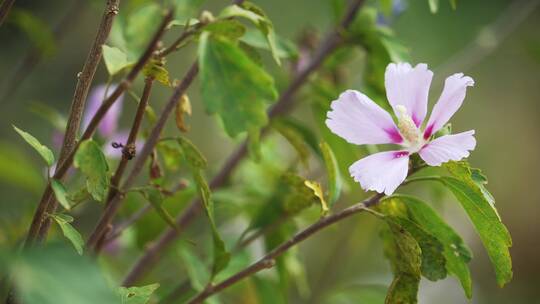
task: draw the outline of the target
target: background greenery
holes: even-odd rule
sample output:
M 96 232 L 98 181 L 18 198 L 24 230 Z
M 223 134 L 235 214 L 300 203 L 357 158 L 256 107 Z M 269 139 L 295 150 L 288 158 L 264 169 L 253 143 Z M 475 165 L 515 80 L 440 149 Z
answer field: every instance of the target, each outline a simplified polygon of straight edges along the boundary
M 475 129 L 478 146 L 468 161 L 489 176 L 489 188 L 496 199 L 499 212 L 512 235 L 514 244 L 511 250 L 514 267 L 514 280 L 503 289 L 498 288 L 487 255 L 465 214 L 448 192 L 436 186 L 432 189 L 410 186 L 405 192 L 414 193 L 433 203 L 449 223 L 459 232 L 475 254 L 471 264 L 474 292 L 473 303 L 540 303 L 540 261 L 539 217 L 540 213 L 540 143 L 539 139 L 540 91 L 540 9 L 537 1 L 470 0 L 458 2 L 458 9 L 453 11 L 447 2 L 441 1 L 439 12 L 432 14 L 426 1 L 408 1 L 405 10 L 391 25 L 399 41 L 409 48 L 411 63 L 426 62 L 435 72 L 430 101 L 438 97 L 444 78 L 453 72 L 463 72 L 475 78 L 476 86 L 469 90 L 464 105 L 452 121 L 455 131 Z M 67 113 L 76 79 L 93 37 L 102 10 L 100 1 L 91 1 L 67 30 L 67 37 L 35 70 L 12 97 L 0 101 L 0 247 L 13 246 L 25 233 L 32 213 L 44 185 L 44 174 L 39 156 L 29 149 L 11 128 L 13 123 L 29 132 L 51 147 L 53 127 L 30 110 L 35 102 L 45 103 L 63 113 Z M 290 283 L 289 298 L 291 303 L 339 303 L 341 294 L 358 292 L 357 284 L 388 284 L 392 279 L 387 261 L 382 256 L 382 244 L 378 236 L 381 224 L 367 215 L 359 215 L 323 232 L 304 243 L 298 249 L 299 260 L 304 264 L 305 278 Z M 277 34 L 295 41 L 305 28 L 323 32 L 332 26 L 332 14 L 326 0 L 257 0 L 257 4 L 264 8 L 274 23 Z M 193 106 L 193 116 L 189 120 L 192 129 L 188 135 L 208 158 L 210 176 L 215 172 L 238 141 L 228 137 L 215 117 L 206 114 L 201 104 L 198 83 L 189 92 Z M 0 70 L 3 83 L 11 77 L 14 68 L 31 44 L 15 26 L 8 24 L 0 29 Z M 111 253 L 100 261 L 107 270 L 107 276 L 118 280 L 130 264 L 143 240 L 153 236 L 165 226 L 154 213 L 143 219 L 145 226 L 139 232 L 134 245 L 121 254 Z M 420 303 L 467 303 L 458 282 L 452 278 L 436 283 L 423 280 L 420 290 Z M 186 275 L 179 257 L 187 258 L 180 248 L 167 256 L 168 263 L 162 263 L 145 281 L 152 284 L 157 277 L 164 281 L 158 292 L 165 293 Z M 72 2 L 59 0 L 42 2 L 19 0 L 15 6 L 27 9 L 50 25 L 56 23 Z M 285 141 L 273 136 L 264 149 L 284 168 L 294 159 L 295 153 Z M 170 58 L 167 64 L 172 77 L 180 78 L 194 58 L 197 48 L 193 45 Z M 256 303 L 254 292 L 256 280 L 239 284 L 225 292 L 224 301 L 234 299 L 235 303 Z M 215 206 L 218 220 L 232 214 L 246 198 L 235 197 L 233 191 L 215 194 L 226 203 Z M 86 215 L 77 220 L 76 227 L 84 234 L 92 229 L 100 209 L 96 206 L 85 209 Z M 354 60 L 347 68 L 351 88 L 360 88 L 363 66 L 360 60 Z M 251 164 L 249 160 L 232 180 L 239 182 L 249 180 L 261 187 L 265 185 L 264 176 L 249 175 Z M 278 88 L 282 89 L 287 82 L 283 74 L 266 53 L 263 61 L 276 78 Z M 224 237 L 234 239 L 245 221 L 224 222 L 221 228 Z M 157 87 L 150 101 L 158 110 L 170 94 L 170 89 Z M 359 187 L 353 187 L 338 203 L 343 206 L 360 200 L 364 195 Z M 312 118 L 308 101 L 302 101 L 294 116 L 309 123 Z M 133 103 L 126 101 L 121 126 L 128 127 L 134 110 Z M 200 221 L 186 234 L 188 239 L 197 239 L 206 222 Z M 102 63 L 95 79 L 94 84 L 107 82 L 107 71 Z M 206 8 L 217 13 L 224 5 L 224 1 L 207 1 Z M 306 223 L 314 219 L 317 212 L 309 213 L 298 222 Z M 134 197 L 130 201 L 132 209 L 140 205 Z M 122 6 L 136 5 L 136 1 L 123 1 Z M 177 132 L 172 122 L 167 132 L 173 134 Z M 135 90 L 140 92 L 143 81 L 138 80 Z M 56 230 L 52 238 L 61 240 L 61 234 Z M 170 211 L 176 213 L 182 206 L 173 206 Z M 182 240 L 177 243 L 183 248 L 187 241 Z M 302 94 L 297 98 L 309 98 L 309 94 Z

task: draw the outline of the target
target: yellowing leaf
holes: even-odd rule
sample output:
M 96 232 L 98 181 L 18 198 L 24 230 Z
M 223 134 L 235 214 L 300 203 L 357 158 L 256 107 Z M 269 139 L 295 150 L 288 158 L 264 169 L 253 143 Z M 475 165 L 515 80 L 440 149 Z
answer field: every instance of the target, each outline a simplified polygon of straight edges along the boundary
M 306 187 L 307 187 L 312 190 L 315 195 L 319 200 L 321 204 L 322 214 L 325 215 L 329 212 L 329 209 L 327 204 L 325 200 L 321 185 L 320 183 L 314 181 L 306 180 L 304 183 Z
M 176 106 L 175 113 L 175 119 L 176 125 L 179 130 L 183 132 L 185 132 L 189 131 L 189 127 L 186 124 L 184 119 L 184 115 L 192 116 L 192 109 L 191 105 L 190 100 L 187 94 L 183 94 Z

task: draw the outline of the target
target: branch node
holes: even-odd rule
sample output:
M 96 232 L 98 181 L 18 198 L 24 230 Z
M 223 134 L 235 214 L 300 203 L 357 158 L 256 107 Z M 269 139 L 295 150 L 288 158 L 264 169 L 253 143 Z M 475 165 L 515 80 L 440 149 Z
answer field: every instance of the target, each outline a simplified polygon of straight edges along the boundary
M 264 259 L 261 263 L 262 267 L 265 268 L 273 268 L 271 267 L 275 266 L 275 260 L 273 259 Z
M 134 143 L 131 143 L 123 147 L 122 152 L 123 156 L 127 159 L 130 160 L 134 158 L 136 154 L 136 147 Z

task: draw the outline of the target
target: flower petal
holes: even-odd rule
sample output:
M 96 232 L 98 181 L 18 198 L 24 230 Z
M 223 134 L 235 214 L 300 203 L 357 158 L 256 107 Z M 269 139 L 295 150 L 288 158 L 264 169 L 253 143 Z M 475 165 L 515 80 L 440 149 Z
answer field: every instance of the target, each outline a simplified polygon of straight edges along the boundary
M 107 98 L 116 89 L 117 85 L 111 84 L 108 91 L 106 85 L 99 85 L 92 89 L 89 96 L 86 110 L 84 114 L 83 123 L 84 130 L 86 128 L 104 100 L 106 89 L 107 91 Z M 103 119 L 98 127 L 98 131 L 102 136 L 107 138 L 111 136 L 116 132 L 121 111 L 122 111 L 123 93 L 111 107 Z
M 474 85 L 474 81 L 471 77 L 466 76 L 462 73 L 457 73 L 447 78 L 441 95 L 434 107 L 424 133 L 424 138 L 427 139 L 433 134 L 445 125 L 454 114 L 458 110 L 462 104 L 466 94 L 466 87 Z
M 475 150 L 476 142 L 474 135 L 475 131 L 473 130 L 468 131 L 456 134 L 442 136 L 428 143 L 418 152 L 422 159 L 430 166 L 440 166 L 441 164 L 451 160 L 457 161 L 469 156 L 469 151 Z
M 365 144 L 372 144 L 401 143 L 402 138 L 390 114 L 377 105 L 367 96 L 357 91 L 351 90 L 347 90 L 340 95 L 338 99 L 333 101 L 331 105 L 332 110 L 328 112 L 327 117 L 326 124 L 331 131 L 351 143 L 360 145 Z
M 380 193 L 384 192 L 387 195 L 391 195 L 395 190 L 405 179 L 408 173 L 409 153 L 405 151 L 387 151 L 373 154 L 358 161 L 349 167 L 349 171 L 354 180 L 360 183 L 363 189 L 368 190 L 373 190 Z
M 433 75 L 433 72 L 429 70 L 426 64 L 421 63 L 412 68 L 410 64 L 406 63 L 391 63 L 386 67 L 385 78 L 385 84 L 387 97 L 395 112 L 398 117 L 400 113 L 396 110 L 396 105 L 402 105 L 407 109 L 407 113 L 413 120 L 418 128 L 422 124 L 427 112 L 428 94 Z

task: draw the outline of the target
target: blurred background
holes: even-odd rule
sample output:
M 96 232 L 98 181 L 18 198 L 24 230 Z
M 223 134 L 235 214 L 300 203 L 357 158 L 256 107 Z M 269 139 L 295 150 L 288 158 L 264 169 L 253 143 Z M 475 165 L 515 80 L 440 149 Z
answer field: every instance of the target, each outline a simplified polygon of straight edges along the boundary
M 447 1 L 440 1 L 438 13 L 432 13 L 427 1 L 403 1 L 393 15 L 382 21 L 394 30 L 397 40 L 408 48 L 411 63 L 426 62 L 435 74 L 430 95 L 431 104 L 438 98 L 444 79 L 455 72 L 463 72 L 475 79 L 475 87 L 468 90 L 464 105 L 452 120 L 454 131 L 476 130 L 477 147 L 469 160 L 472 165 L 482 169 L 489 179 L 488 187 L 496 199 L 497 208 L 513 239 L 512 256 L 515 279 L 503 289 L 498 288 L 492 267 L 480 240 L 459 204 L 444 189 L 409 186 L 402 191 L 413 193 L 430 202 L 461 235 L 472 250 L 474 257 L 470 265 L 473 279 L 473 303 L 540 303 L 540 236 L 540 108 L 540 1 L 473 0 L 457 1 L 457 9 L 453 10 Z M 24 236 L 45 181 L 41 160 L 12 130 L 13 124 L 31 133 L 58 153 L 53 137 L 55 127 L 47 122 L 42 104 L 67 116 L 76 80 L 94 35 L 102 8 L 102 1 L 81 1 L 65 0 L 43 1 L 18 0 L 14 7 L 30 12 L 52 28 L 66 18 L 57 29 L 63 39 L 52 45 L 24 34 L 13 22 L 2 25 L 0 32 L 0 247 L 14 248 Z M 383 255 L 379 233 L 380 223 L 366 214 L 351 218 L 315 236 L 298 247 L 296 254 L 305 274 L 288 288 L 289 303 L 356 303 L 339 294 L 354 293 L 355 287 L 366 284 L 388 285 L 391 281 L 391 271 Z M 255 0 L 266 11 L 280 36 L 297 41 L 306 30 L 322 34 L 334 24 L 329 0 Z M 208 158 L 210 166 L 207 176 L 212 176 L 240 140 L 227 137 L 216 118 L 205 113 L 199 101 L 199 88 L 197 84 L 189 90 L 194 114 L 188 121 L 192 128 L 188 135 Z M 100 261 L 112 281 L 121 278 L 145 242 L 165 227 L 155 215 L 150 214 L 142 221 L 148 225 L 134 232 L 136 240 L 123 254 L 104 258 Z M 437 282 L 421 281 L 419 303 L 469 303 L 454 277 Z M 163 292 L 171 290 L 178 277 L 186 276 L 183 267 L 173 255 L 170 263 L 162 263 L 147 280 L 161 280 Z M 194 44 L 169 59 L 167 66 L 173 78 L 181 78 L 197 52 Z M 271 156 L 284 167 L 293 159 L 294 151 L 279 137 L 272 134 L 262 149 L 279 153 Z M 245 282 L 226 291 L 222 299 L 223 303 L 258 303 L 251 299 L 249 283 Z M 361 89 L 363 65 L 361 60 L 352 60 L 346 70 L 349 88 Z M 96 206 L 84 209 L 84 217 L 77 218 L 76 226 L 84 235 L 92 229 L 100 209 Z M 298 95 L 300 105 L 292 116 L 312 124 L 309 103 L 309 91 Z M 287 65 L 280 70 L 265 53 L 264 63 L 274 75 L 280 90 L 287 84 Z M 259 176 L 245 172 L 255 165 L 247 160 L 233 179 L 231 189 L 241 188 L 243 183 Z M 38 42 L 49 52 L 31 68 L 23 66 L 29 51 Z M 247 221 L 239 219 L 220 224 L 225 236 L 233 241 Z M 360 189 L 351 184 L 337 206 L 343 207 L 366 197 Z M 158 87 L 150 101 L 156 110 L 167 101 L 171 89 Z M 120 126 L 129 127 L 135 103 L 125 100 Z M 217 205 L 216 213 L 220 219 L 233 212 L 241 202 Z M 226 1 L 208 0 L 203 7 L 217 14 Z M 101 64 L 94 81 L 95 85 L 108 82 L 106 68 Z M 187 239 L 197 239 L 205 223 L 201 222 L 191 228 L 187 235 Z M 316 211 L 295 220 L 301 227 L 315 219 Z M 216 193 L 216 200 L 230 201 L 234 194 L 233 190 Z M 123 217 L 140 204 L 134 197 L 123 212 Z M 249 251 L 253 258 L 261 254 L 262 245 L 255 243 Z M 142 80 L 138 78 L 133 91 L 142 92 Z M 185 203 L 171 208 L 171 213 L 179 212 Z M 136 1 L 123 0 L 122 6 L 136 5 Z M 171 122 L 166 134 L 178 132 Z M 27 69 L 29 73 L 24 79 L 18 77 Z M 317 169 L 312 169 L 306 175 L 316 175 Z

